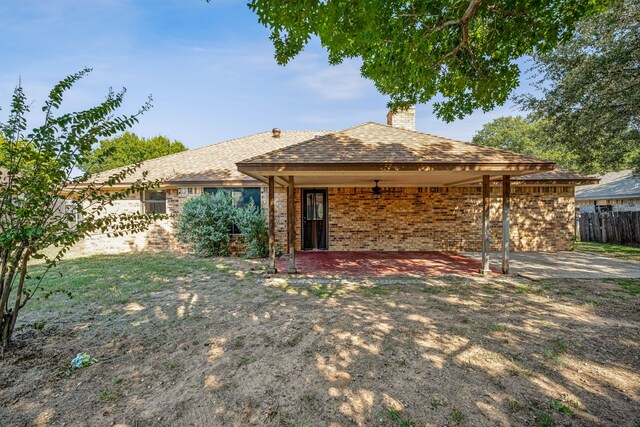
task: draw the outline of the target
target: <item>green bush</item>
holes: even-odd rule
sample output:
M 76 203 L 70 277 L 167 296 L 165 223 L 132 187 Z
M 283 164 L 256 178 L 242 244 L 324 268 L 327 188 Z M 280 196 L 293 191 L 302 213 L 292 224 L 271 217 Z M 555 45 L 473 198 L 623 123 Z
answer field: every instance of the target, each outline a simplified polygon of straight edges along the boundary
M 241 208 L 235 209 L 235 223 L 240 230 L 246 240 L 248 247 L 247 257 L 253 257 L 264 258 L 268 256 L 269 243 L 267 225 L 264 217 L 257 206 L 251 200 L 248 204 Z
M 207 256 L 225 256 L 230 254 L 230 228 L 234 222 L 236 209 L 230 196 L 222 192 L 218 192 L 214 195 L 206 194 L 192 198 L 185 203 L 182 213 L 178 217 L 176 223 L 177 231 L 176 235 L 179 241 L 190 244 L 196 254 Z
M 230 254 L 231 240 L 230 230 L 234 223 L 243 234 L 242 239 L 247 245 L 247 257 L 268 257 L 268 233 L 266 221 L 259 208 L 252 201 L 241 208 L 235 208 L 232 197 L 222 192 L 218 192 L 213 195 L 205 194 L 191 199 L 185 203 L 182 213 L 178 217 L 176 223 L 177 237 L 181 242 L 190 244 L 196 254 L 207 256 L 226 256 Z

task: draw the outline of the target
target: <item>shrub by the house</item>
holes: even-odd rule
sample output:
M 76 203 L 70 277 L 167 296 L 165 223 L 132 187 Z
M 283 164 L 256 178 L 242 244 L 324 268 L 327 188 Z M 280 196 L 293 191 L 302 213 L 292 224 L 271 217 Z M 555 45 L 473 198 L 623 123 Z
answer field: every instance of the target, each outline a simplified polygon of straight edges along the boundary
M 248 251 L 246 256 L 251 257 L 268 258 L 269 244 L 267 225 L 264 215 L 260 211 L 259 207 L 251 199 L 248 204 L 241 208 L 236 209 L 235 214 L 235 223 L 240 230 L 246 240 Z
M 177 231 L 176 236 L 181 242 L 190 244 L 195 253 L 204 256 L 225 256 L 230 254 L 230 229 L 234 221 L 235 208 L 231 197 L 223 192 L 212 194 L 204 194 L 186 201 L 181 214 L 177 218 L 176 227 Z
M 206 194 L 190 199 L 185 205 L 176 222 L 177 236 L 181 242 L 190 244 L 195 253 L 204 256 L 228 256 L 231 252 L 231 227 L 235 224 L 242 234 L 242 240 L 246 245 L 248 257 L 268 257 L 268 233 L 265 219 L 257 205 L 252 201 L 243 207 L 236 207 L 231 196 L 220 191 L 214 194 Z

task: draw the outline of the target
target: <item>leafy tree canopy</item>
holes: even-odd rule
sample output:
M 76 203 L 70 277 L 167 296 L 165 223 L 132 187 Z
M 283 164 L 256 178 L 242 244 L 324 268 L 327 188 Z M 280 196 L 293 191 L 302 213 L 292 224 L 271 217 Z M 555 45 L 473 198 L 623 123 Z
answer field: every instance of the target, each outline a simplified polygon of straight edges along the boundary
M 604 13 L 581 21 L 574 35 L 555 50 L 535 56 L 536 64 L 534 68 L 540 77 L 537 87 L 542 93 L 542 97 L 526 96 L 519 99 L 522 107 L 532 112 L 535 118 L 544 120 L 551 125 L 555 143 L 574 156 L 581 170 L 587 172 L 605 172 L 635 166 L 636 170 L 640 169 L 640 0 L 625 0 L 617 3 Z
M 150 138 L 140 137 L 133 133 L 129 132 L 123 134 L 111 139 L 102 140 L 99 144 L 86 159 L 86 163 L 82 164 L 82 171 L 95 173 L 137 163 L 175 153 L 188 150 L 180 141 L 172 141 L 164 136 L 157 136 Z
M 570 37 L 579 19 L 603 11 L 610 0 L 566 0 L 562 2 L 490 0 L 364 0 L 356 2 L 349 0 L 302 0 L 292 1 L 270 0 L 251 0 L 249 6 L 257 15 L 260 23 L 269 28 L 277 62 L 284 65 L 301 52 L 312 36 L 317 36 L 328 52 L 330 64 L 340 64 L 345 58 L 362 58 L 361 74 L 372 80 L 380 92 L 390 97 L 390 106 L 396 108 L 427 102 L 440 94 L 434 108 L 437 116 L 450 122 L 480 108 L 486 111 L 505 102 L 514 88 L 518 86 L 520 74 L 514 60 L 525 55 L 548 52 Z
M 561 146 L 555 144 L 555 139 L 549 133 L 552 127 L 546 122 L 533 120 L 519 116 L 515 117 L 499 117 L 491 122 L 484 125 L 482 129 L 475 134 L 471 142 L 481 145 L 509 150 L 526 155 L 555 161 L 561 168 L 576 170 L 580 170 L 580 166 L 576 163 L 576 159 Z

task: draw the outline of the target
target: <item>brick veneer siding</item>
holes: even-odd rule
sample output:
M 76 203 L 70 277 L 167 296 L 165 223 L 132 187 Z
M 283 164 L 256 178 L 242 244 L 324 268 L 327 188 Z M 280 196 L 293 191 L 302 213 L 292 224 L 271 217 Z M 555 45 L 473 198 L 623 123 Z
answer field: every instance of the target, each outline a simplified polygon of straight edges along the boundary
M 328 204 L 329 250 L 346 251 L 388 250 L 392 251 L 431 250 L 462 250 L 477 251 L 481 249 L 481 189 L 474 187 L 453 187 L 413 188 L 384 188 L 382 196 L 374 200 L 370 188 L 328 188 Z M 512 186 L 511 249 L 518 251 L 547 251 L 570 250 L 573 242 L 575 222 L 574 186 L 546 186 L 534 187 Z M 145 251 L 188 250 L 174 238 L 173 219 L 153 224 L 148 231 L 132 235 L 114 238 L 98 233 L 85 240 L 85 253 L 115 253 Z M 286 190 L 276 186 L 275 202 L 276 214 L 276 238 L 279 249 L 284 252 L 288 250 L 286 226 Z M 498 250 L 501 244 L 501 189 L 496 187 L 491 192 L 491 242 L 493 250 Z M 203 187 L 167 189 L 167 213 L 178 214 L 187 200 L 203 193 Z M 301 249 L 301 189 L 295 191 L 295 213 L 296 249 Z M 134 211 L 143 208 L 138 197 L 115 203 L 112 212 Z M 268 205 L 266 187 L 261 194 L 264 214 Z
M 147 231 L 116 237 L 109 237 L 103 233 L 94 233 L 84 239 L 84 254 L 110 254 L 149 251 L 173 251 L 186 252 L 188 248 L 176 240 L 172 217 L 166 220 L 154 222 Z M 126 200 L 117 201 L 104 213 L 126 213 L 141 212 L 143 208 L 138 194 Z M 188 197 L 177 189 L 167 189 L 167 214 L 173 215 L 179 212 Z
M 369 188 L 328 188 L 328 235 L 329 251 L 363 251 L 376 250 L 399 251 L 460 250 L 475 251 L 481 250 L 481 189 L 474 187 L 437 187 L 433 188 L 385 188 L 381 197 L 374 199 Z M 511 249 L 518 251 L 554 251 L 571 249 L 575 230 L 574 217 L 575 213 L 574 188 L 569 186 L 527 187 L 515 185 L 512 189 L 511 212 Z M 499 250 L 501 245 L 501 188 L 492 188 L 491 225 L 490 229 L 492 249 Z M 276 237 L 281 248 L 286 249 L 286 196 L 283 189 L 276 192 Z M 301 200 L 300 189 L 296 189 L 296 248 L 301 249 Z

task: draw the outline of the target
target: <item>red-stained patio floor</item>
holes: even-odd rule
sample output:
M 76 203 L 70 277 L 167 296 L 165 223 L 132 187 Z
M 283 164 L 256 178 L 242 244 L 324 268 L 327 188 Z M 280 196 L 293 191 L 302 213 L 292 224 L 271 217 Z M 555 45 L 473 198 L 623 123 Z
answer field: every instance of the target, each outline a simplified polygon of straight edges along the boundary
M 377 277 L 392 276 L 418 276 L 460 274 L 473 274 L 478 275 L 481 264 L 473 259 L 451 252 L 343 252 L 321 251 L 297 251 L 296 260 L 298 273 L 312 275 L 347 276 L 373 276 Z M 277 260 L 277 268 L 279 273 L 286 273 L 288 268 L 288 256 L 284 256 Z

